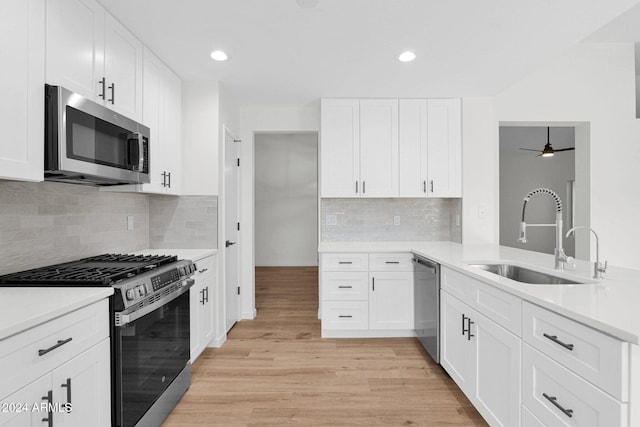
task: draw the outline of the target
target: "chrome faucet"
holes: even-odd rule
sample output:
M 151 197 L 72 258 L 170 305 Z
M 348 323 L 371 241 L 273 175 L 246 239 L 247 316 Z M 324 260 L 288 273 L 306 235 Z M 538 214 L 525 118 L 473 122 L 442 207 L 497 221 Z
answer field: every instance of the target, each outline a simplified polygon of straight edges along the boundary
M 602 265 L 599 260 L 599 242 L 597 233 L 591 228 L 586 226 L 577 226 L 572 228 L 566 233 L 566 237 L 568 237 L 572 234 L 575 234 L 575 230 L 580 229 L 586 229 L 591 231 L 595 237 L 596 241 L 596 260 L 594 263 L 594 271 L 593 278 L 598 279 L 602 278 L 602 273 L 605 273 L 607 268 L 607 261 Z
M 527 243 L 526 234 L 526 228 L 532 226 L 547 226 L 556 228 L 556 246 L 554 250 L 554 268 L 561 271 L 564 270 L 564 264 L 569 260 L 563 249 L 562 241 L 563 235 L 562 202 L 559 196 L 553 191 L 547 188 L 536 188 L 528 193 L 523 199 L 522 218 L 520 225 L 519 237 L 517 241 L 523 243 Z M 550 196 L 555 200 L 556 208 L 556 220 L 555 224 L 527 224 L 525 221 L 525 214 L 526 206 L 532 196 L 537 194 L 546 194 Z

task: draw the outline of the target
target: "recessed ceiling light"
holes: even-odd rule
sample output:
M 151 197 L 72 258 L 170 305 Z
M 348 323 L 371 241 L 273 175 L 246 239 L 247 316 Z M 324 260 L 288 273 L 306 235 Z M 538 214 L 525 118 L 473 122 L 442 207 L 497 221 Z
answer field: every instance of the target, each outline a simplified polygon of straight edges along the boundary
M 410 51 L 405 51 L 398 56 L 398 60 L 402 62 L 410 62 L 416 59 L 416 56 L 414 52 Z
M 215 50 L 211 52 L 210 56 L 213 60 L 218 61 L 224 61 L 228 60 L 229 57 L 228 56 L 224 51 L 219 50 Z

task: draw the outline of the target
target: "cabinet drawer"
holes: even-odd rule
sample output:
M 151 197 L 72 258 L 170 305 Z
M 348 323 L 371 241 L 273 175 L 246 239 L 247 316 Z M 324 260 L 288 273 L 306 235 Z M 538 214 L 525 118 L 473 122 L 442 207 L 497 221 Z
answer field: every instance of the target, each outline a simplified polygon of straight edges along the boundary
M 108 299 L 100 301 L 0 341 L 0 399 L 53 369 L 109 336 Z
M 328 300 L 341 301 L 348 301 L 357 300 L 366 301 L 368 298 L 368 272 L 322 272 L 321 276 L 322 284 L 321 288 L 322 292 L 321 299 L 324 301 Z
M 368 329 L 368 301 L 323 301 L 322 329 L 331 329 L 335 330 L 342 329 Z
M 522 392 L 523 404 L 546 426 L 570 426 L 595 427 L 628 426 L 627 405 L 619 402 L 594 386 L 528 345 L 523 343 L 523 355 L 522 362 L 523 376 L 522 381 L 523 387 Z
M 523 302 L 523 339 L 532 346 L 572 371 L 624 402 L 628 401 L 629 393 L 629 362 L 628 357 L 629 351 L 628 344 L 574 321 L 528 302 Z
M 368 253 L 326 253 L 321 255 L 320 262 L 320 269 L 324 271 L 368 271 Z
M 516 335 L 520 337 L 522 326 L 522 300 L 517 297 L 471 277 L 446 268 L 441 268 L 441 287 L 459 299 Z
M 413 265 L 412 260 L 414 256 L 410 253 L 371 253 L 369 256 L 369 270 L 373 272 L 386 271 L 398 271 L 409 272 L 413 271 Z
M 196 277 L 203 279 L 215 275 L 215 256 L 211 255 L 201 259 L 195 262 L 197 268 Z

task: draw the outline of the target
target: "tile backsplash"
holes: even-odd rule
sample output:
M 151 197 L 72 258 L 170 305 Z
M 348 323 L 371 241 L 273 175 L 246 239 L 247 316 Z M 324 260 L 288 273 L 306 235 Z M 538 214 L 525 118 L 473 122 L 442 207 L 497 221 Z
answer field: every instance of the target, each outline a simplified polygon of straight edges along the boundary
M 399 198 L 395 199 L 321 199 L 321 241 L 450 241 L 461 242 L 461 199 L 418 199 Z M 327 225 L 327 215 L 335 215 L 336 225 Z M 399 217 L 399 224 L 394 226 L 394 217 Z
M 100 192 L 98 188 L 48 182 L 37 183 L 4 181 L 0 180 L 0 274 L 8 273 L 67 261 L 108 252 L 125 253 L 149 248 L 149 197 L 145 195 L 122 193 Z M 127 216 L 133 216 L 134 230 L 127 230 Z
M 149 207 L 150 229 L 150 244 L 152 248 L 200 249 L 205 248 L 217 248 L 217 215 L 218 203 L 217 196 L 183 196 L 179 197 L 157 196 L 151 196 Z

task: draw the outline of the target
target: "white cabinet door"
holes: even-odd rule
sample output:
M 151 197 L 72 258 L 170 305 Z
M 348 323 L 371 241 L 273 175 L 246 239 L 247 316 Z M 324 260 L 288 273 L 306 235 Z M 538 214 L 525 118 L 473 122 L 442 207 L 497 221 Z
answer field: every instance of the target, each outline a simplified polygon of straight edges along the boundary
M 472 310 L 469 314 L 471 318 L 471 341 L 470 349 L 474 355 L 475 365 L 475 387 L 472 400 L 478 410 L 488 423 L 493 426 L 515 427 L 520 425 L 521 393 L 521 368 L 520 364 L 521 346 L 521 340 L 494 322 Z
M 427 104 L 427 138 L 428 142 L 427 165 L 428 179 L 427 185 L 428 197 L 461 197 L 461 108 L 459 99 L 428 99 Z
M 190 294 L 190 343 L 191 363 L 193 363 L 206 347 L 213 338 L 215 332 L 214 328 L 213 305 L 212 297 L 214 290 L 215 280 L 215 276 L 211 276 L 204 278 L 200 274 L 196 276 L 196 284 L 189 290 Z
M 368 99 L 360 101 L 360 163 L 361 197 L 398 197 L 398 99 Z
M 409 272 L 370 272 L 369 277 L 369 329 L 394 329 L 398 330 L 405 329 L 413 329 L 413 309 L 413 273 Z
M 0 128 L 3 134 L 0 140 L 0 179 L 13 179 L 35 181 L 43 181 L 44 159 L 43 137 L 44 133 L 44 51 L 45 44 L 44 24 L 45 0 L 3 0 L 0 4 L 0 56 L 7 61 L 0 69 L 0 81 L 4 82 L 3 92 L 0 98 Z
M 361 189 L 360 181 L 360 124 L 359 101 L 351 99 L 322 99 L 321 104 L 321 130 L 320 134 L 321 140 L 320 158 L 321 172 L 321 197 L 329 198 L 334 197 L 359 197 Z
M 399 105 L 399 197 L 426 197 L 427 191 L 427 99 L 400 99 Z
M 440 313 L 441 319 L 440 323 L 441 327 L 440 335 L 441 347 L 441 364 L 460 388 L 469 396 L 468 391 L 475 387 L 475 370 L 473 356 L 466 330 L 469 307 L 445 291 L 441 289 L 441 308 Z
M 105 339 L 100 343 L 79 355 L 53 371 L 52 375 L 53 401 L 60 404 L 71 403 L 71 411 L 67 413 L 62 411 L 54 414 L 56 426 L 77 427 L 93 426 L 98 427 L 102 426 L 106 427 L 111 426 L 111 399 L 110 386 L 111 382 L 110 367 L 110 346 L 109 339 Z
M 104 48 L 105 55 L 104 64 L 104 74 L 106 78 L 106 106 L 134 120 L 142 120 L 142 43 L 108 13 L 105 19 Z
M 162 144 L 163 136 L 162 128 L 163 122 L 164 86 L 165 66 L 149 49 L 144 49 L 143 54 L 143 110 L 142 121 L 145 126 L 149 127 L 150 131 L 150 184 L 142 184 L 141 191 L 146 192 L 161 193 L 164 187 L 163 186 Z
M 18 391 L 7 397 L 0 402 L 0 427 L 41 427 L 45 425 L 43 419 L 48 417 L 47 411 L 41 412 L 33 409 L 35 405 L 45 404 L 48 402 L 48 393 L 51 389 L 51 375 L 47 374 L 24 387 Z
M 100 95 L 105 95 L 106 87 L 102 85 L 101 80 L 104 76 L 104 31 L 105 13 L 103 8 L 94 0 L 58 0 L 47 2 L 46 19 L 46 79 L 48 84 L 61 86 L 97 102 L 104 102 Z
M 163 143 L 162 152 L 163 168 L 167 174 L 165 186 L 165 193 L 177 195 L 180 193 L 181 169 L 181 80 L 167 68 L 165 68 L 165 81 L 163 126 Z

